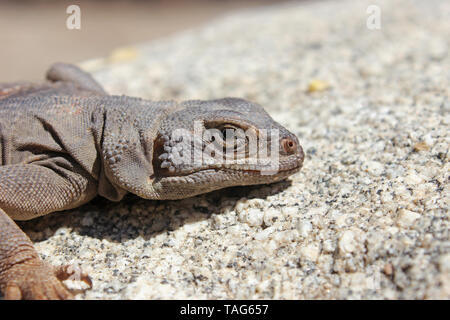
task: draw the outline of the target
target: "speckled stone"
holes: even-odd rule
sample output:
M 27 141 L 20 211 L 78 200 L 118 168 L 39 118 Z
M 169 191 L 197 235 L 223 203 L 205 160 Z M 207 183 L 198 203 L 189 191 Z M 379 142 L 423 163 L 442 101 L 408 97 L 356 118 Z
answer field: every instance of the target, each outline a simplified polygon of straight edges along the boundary
M 76 210 L 51 215 L 23 224 L 44 259 L 56 265 L 80 260 L 93 278 L 95 288 L 78 295 L 78 299 L 235 299 L 423 299 L 450 298 L 449 184 L 450 100 L 450 1 L 375 1 L 381 8 L 381 30 L 366 29 L 366 7 L 374 2 L 344 0 L 292 4 L 242 12 L 224 18 L 207 26 L 148 44 L 136 46 L 134 58 L 124 62 L 110 58 L 90 60 L 83 64 L 110 92 L 154 99 L 208 99 L 237 95 L 262 104 L 275 119 L 297 134 L 306 152 L 305 168 L 287 181 L 272 185 L 230 189 L 179 201 L 146 201 L 131 197 L 118 204 L 100 200 Z M 312 81 L 328 84 L 321 90 L 309 90 Z

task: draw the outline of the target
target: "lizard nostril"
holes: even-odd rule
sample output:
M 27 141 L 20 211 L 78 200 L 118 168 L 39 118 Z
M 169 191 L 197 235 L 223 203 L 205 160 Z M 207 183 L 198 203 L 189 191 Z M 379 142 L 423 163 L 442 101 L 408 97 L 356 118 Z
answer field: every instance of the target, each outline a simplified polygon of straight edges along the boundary
M 295 152 L 297 148 L 297 144 L 296 143 L 293 139 L 289 138 L 284 138 L 283 140 L 282 138 L 281 144 L 283 149 L 286 153 L 291 154 Z

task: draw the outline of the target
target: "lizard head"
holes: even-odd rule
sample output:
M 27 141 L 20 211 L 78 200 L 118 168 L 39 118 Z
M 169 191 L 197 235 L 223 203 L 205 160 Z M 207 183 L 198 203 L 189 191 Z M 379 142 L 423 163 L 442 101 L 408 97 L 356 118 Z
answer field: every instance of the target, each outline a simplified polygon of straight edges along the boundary
M 183 198 L 231 186 L 274 183 L 281 180 L 300 170 L 304 159 L 304 154 L 297 137 L 272 119 L 260 105 L 236 98 L 227 98 L 219 100 L 203 101 L 195 100 L 181 103 L 177 110 L 169 114 L 161 123 L 153 145 L 152 163 L 154 172 L 152 186 L 163 199 L 174 199 Z
M 98 193 L 112 200 L 119 200 L 127 191 L 147 199 L 180 199 L 227 187 L 271 183 L 281 180 L 300 170 L 303 163 L 304 155 L 297 137 L 272 119 L 261 106 L 242 99 L 233 98 L 205 101 L 196 100 L 179 103 L 169 102 L 158 107 L 155 103 L 119 97 L 117 103 L 120 107 L 110 108 L 106 117 L 105 132 L 102 147 L 105 179 L 100 179 Z

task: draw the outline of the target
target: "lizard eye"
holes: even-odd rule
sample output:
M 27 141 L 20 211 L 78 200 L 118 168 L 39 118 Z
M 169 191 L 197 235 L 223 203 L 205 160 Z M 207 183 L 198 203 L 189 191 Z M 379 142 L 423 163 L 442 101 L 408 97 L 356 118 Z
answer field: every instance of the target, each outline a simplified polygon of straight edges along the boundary
M 220 130 L 222 139 L 225 140 L 227 135 L 227 129 L 223 128 Z
M 235 132 L 238 128 L 234 126 L 230 125 L 225 125 L 218 128 L 220 131 L 223 139 L 225 140 L 234 136 L 235 134 Z
M 218 123 L 213 121 L 205 123 L 205 129 L 212 129 L 217 130 L 221 141 L 215 141 L 223 146 L 223 151 L 227 153 L 229 152 L 234 153 L 235 157 L 239 157 L 239 158 L 248 156 L 248 150 L 249 140 L 247 136 L 246 137 L 245 126 L 244 128 L 234 123 Z
M 244 147 L 248 141 L 248 140 L 245 135 L 245 133 L 243 129 L 233 125 L 227 124 L 225 125 L 224 125 L 219 129 L 221 133 L 223 140 L 224 146 L 227 148 L 231 148 L 235 150 L 235 151 Z

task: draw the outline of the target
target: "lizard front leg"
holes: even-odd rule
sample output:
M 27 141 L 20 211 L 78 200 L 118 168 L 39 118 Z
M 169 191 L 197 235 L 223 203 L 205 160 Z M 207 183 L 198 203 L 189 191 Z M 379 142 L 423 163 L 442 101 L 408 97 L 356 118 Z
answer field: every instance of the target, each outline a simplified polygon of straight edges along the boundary
M 70 299 L 74 297 L 58 279 L 52 267 L 41 260 L 34 248 L 30 240 L 4 211 L 0 209 L 0 287 L 2 292 L 6 299 Z
M 11 218 L 25 220 L 55 211 L 67 209 L 81 204 L 91 199 L 95 194 L 93 182 L 89 177 L 80 174 L 81 170 L 63 159 L 60 164 L 56 161 L 42 161 L 42 165 L 28 164 L 9 165 L 0 167 L 0 289 L 6 299 L 69 299 L 73 297 L 60 280 L 66 278 L 62 268 L 56 269 L 42 261 L 33 246 L 31 241 L 20 229 Z

